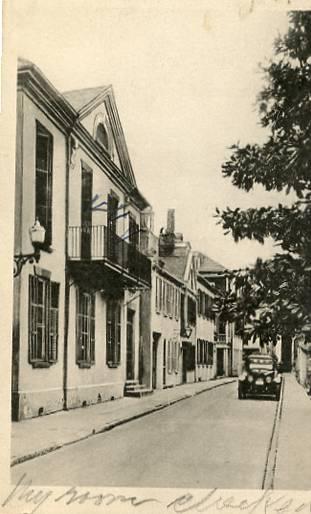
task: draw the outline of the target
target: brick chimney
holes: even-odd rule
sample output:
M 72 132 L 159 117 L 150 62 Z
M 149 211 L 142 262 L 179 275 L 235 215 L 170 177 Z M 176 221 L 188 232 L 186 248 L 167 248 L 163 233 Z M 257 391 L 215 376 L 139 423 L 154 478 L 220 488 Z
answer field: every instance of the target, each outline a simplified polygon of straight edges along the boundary
M 167 216 L 167 234 L 175 234 L 175 209 L 168 209 Z

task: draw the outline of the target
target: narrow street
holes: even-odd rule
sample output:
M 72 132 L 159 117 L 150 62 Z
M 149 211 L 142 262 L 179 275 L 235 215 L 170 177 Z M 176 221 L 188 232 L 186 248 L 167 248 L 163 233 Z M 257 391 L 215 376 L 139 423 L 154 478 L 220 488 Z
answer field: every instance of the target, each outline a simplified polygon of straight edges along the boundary
M 25 471 L 34 484 L 43 485 L 114 486 L 160 487 L 237 488 L 243 489 L 261 488 L 277 403 L 269 399 L 249 399 L 241 401 L 237 400 L 237 386 L 235 382 L 180 402 L 170 407 L 118 427 L 110 431 L 61 449 L 48 455 L 37 458 L 13 467 L 12 478 L 15 483 Z

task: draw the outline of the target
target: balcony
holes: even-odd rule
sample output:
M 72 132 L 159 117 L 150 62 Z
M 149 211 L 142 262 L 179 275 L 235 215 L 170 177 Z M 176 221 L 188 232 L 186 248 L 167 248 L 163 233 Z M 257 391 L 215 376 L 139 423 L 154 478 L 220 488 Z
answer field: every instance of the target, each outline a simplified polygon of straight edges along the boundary
M 151 261 L 134 246 L 115 234 L 110 232 L 106 226 L 99 225 L 97 226 L 71 226 L 68 230 L 68 254 L 69 264 L 72 274 L 79 278 L 83 277 L 92 282 L 103 287 L 110 287 L 114 288 L 120 285 L 127 288 L 142 286 L 151 286 Z
M 215 332 L 214 336 L 216 344 L 217 343 L 222 344 L 226 344 L 227 342 L 226 334 L 224 333 L 219 333 Z

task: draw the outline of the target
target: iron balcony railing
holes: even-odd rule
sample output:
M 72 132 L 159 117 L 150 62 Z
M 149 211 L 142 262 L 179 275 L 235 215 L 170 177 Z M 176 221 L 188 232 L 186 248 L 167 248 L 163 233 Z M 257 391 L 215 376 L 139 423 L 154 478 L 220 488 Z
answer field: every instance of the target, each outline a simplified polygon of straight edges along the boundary
M 124 270 L 149 284 L 151 283 L 151 261 L 144 255 L 140 252 L 134 244 L 129 243 L 111 231 L 104 225 L 97 226 L 71 226 L 68 230 L 68 256 L 70 260 L 99 260 L 106 259 L 112 263 L 117 265 Z
M 220 333 L 215 333 L 215 342 L 220 343 L 226 343 L 227 341 L 227 339 L 226 334 Z

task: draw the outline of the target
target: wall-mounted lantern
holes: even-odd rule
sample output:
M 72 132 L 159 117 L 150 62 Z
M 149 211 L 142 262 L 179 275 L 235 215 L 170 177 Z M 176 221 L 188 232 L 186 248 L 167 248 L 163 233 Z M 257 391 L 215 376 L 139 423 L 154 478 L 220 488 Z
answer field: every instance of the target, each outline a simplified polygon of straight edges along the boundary
M 182 328 L 181 332 L 181 336 L 183 337 L 190 338 L 191 334 L 192 334 L 192 330 L 191 326 L 188 325 L 183 328 Z
M 44 227 L 40 223 L 38 219 L 37 219 L 34 224 L 30 229 L 30 236 L 32 244 L 34 248 L 34 252 L 30 254 L 22 254 L 14 255 L 14 263 L 13 274 L 16 278 L 21 272 L 22 268 L 27 261 L 31 263 L 36 262 L 38 263 L 40 259 L 40 249 L 45 239 L 45 231 Z

